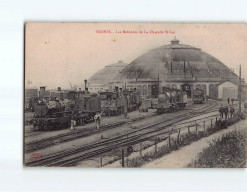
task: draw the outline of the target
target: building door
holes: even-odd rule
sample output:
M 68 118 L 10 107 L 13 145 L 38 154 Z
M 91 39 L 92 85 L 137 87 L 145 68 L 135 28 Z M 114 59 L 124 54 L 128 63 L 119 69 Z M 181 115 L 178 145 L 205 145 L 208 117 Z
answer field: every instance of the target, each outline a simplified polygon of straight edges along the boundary
M 147 86 L 145 85 L 143 85 L 143 95 L 146 96 L 147 96 Z
M 238 98 L 238 90 L 236 88 L 232 88 L 224 87 L 223 90 L 223 97 L 222 95 L 223 99 L 223 100 L 227 100 L 228 98 L 233 99 L 231 98 L 236 99 Z
M 214 84 L 210 84 L 209 87 L 209 96 L 212 98 L 217 98 L 218 96 L 218 89 L 216 85 Z
M 157 97 L 158 93 L 158 86 L 156 85 L 152 85 L 152 89 L 151 93 L 153 97 Z

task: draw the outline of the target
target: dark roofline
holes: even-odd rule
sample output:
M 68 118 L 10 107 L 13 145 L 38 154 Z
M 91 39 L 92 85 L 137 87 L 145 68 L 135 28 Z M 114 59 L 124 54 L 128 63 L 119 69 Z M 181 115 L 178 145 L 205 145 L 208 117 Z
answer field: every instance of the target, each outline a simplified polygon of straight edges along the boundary
M 227 80 L 221 81 L 218 85 L 217 83 L 218 86 L 228 81 L 229 82 L 230 82 L 236 85 L 239 85 L 239 82 L 236 78 L 236 82 L 233 81 L 229 79 L 225 79 Z M 247 85 L 243 80 L 241 83 L 241 86 L 247 86 Z

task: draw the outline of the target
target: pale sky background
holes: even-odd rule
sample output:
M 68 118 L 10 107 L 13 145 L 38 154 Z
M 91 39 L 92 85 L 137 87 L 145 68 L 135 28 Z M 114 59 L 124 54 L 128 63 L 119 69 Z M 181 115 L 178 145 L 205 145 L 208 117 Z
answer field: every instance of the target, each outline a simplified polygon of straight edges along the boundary
M 197 47 L 217 58 L 230 68 L 233 68 L 238 75 L 239 65 L 242 64 L 242 78 L 247 78 L 247 24 L 183 24 L 161 23 L 26 23 L 25 48 L 25 60 L 26 80 L 32 81 L 32 86 L 46 86 L 50 89 L 60 86 L 63 88 L 70 88 L 69 81 L 74 85 L 83 86 L 84 79 L 87 79 L 97 71 L 120 60 L 129 63 L 150 50 L 160 46 L 170 44 L 170 41 L 176 36 L 180 43 Z M 175 32 L 175 34 L 118 34 L 114 33 L 108 34 L 97 34 L 95 30 L 110 30 L 114 32 L 117 30 L 142 30 L 151 31 L 170 30 Z

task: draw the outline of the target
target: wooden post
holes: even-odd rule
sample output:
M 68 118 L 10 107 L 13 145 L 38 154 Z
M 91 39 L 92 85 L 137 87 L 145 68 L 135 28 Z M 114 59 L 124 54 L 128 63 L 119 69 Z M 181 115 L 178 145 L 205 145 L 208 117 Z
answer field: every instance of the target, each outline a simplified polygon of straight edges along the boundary
M 216 118 L 216 124 L 217 122 L 217 116 Z
M 212 118 L 211 120 L 211 129 L 212 127 Z
M 242 88 L 241 84 L 242 86 L 241 81 L 242 83 L 241 76 L 241 66 L 240 64 L 239 71 L 239 79 L 238 92 L 239 106 L 239 112 L 241 112 L 241 106 L 242 96 L 241 98 L 242 94 Z
M 142 142 L 140 142 L 140 156 L 142 156 Z
M 124 149 L 122 149 L 122 167 L 125 167 L 124 162 Z
M 171 147 L 170 136 L 170 130 L 168 130 L 169 134 L 168 141 L 168 147 L 170 148 Z
M 204 133 L 206 130 L 205 125 L 205 121 L 203 121 Z
M 180 141 L 180 128 L 179 130 L 177 139 L 178 145 Z
M 155 137 L 155 155 L 157 152 L 157 137 Z
M 102 167 L 102 157 L 100 157 L 100 167 Z
M 197 127 L 197 122 L 196 124 L 196 135 L 198 130 Z

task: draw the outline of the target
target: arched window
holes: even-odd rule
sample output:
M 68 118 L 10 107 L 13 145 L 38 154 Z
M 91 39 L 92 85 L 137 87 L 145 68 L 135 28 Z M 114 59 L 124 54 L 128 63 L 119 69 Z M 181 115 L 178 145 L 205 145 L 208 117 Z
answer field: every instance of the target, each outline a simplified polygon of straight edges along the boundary
M 218 96 L 218 89 L 216 85 L 214 84 L 210 84 L 209 87 L 209 96 L 212 98 L 217 98 Z
M 143 95 L 147 95 L 147 86 L 145 85 L 143 85 Z
M 206 86 L 207 85 L 202 85 L 201 88 L 202 91 L 203 89 L 205 96 L 207 94 L 206 89 L 207 91 Z
M 196 88 L 194 89 L 202 89 L 201 86 L 202 85 L 196 85 Z
M 143 94 L 142 86 L 141 85 L 137 85 L 139 86 L 137 87 L 141 95 Z

